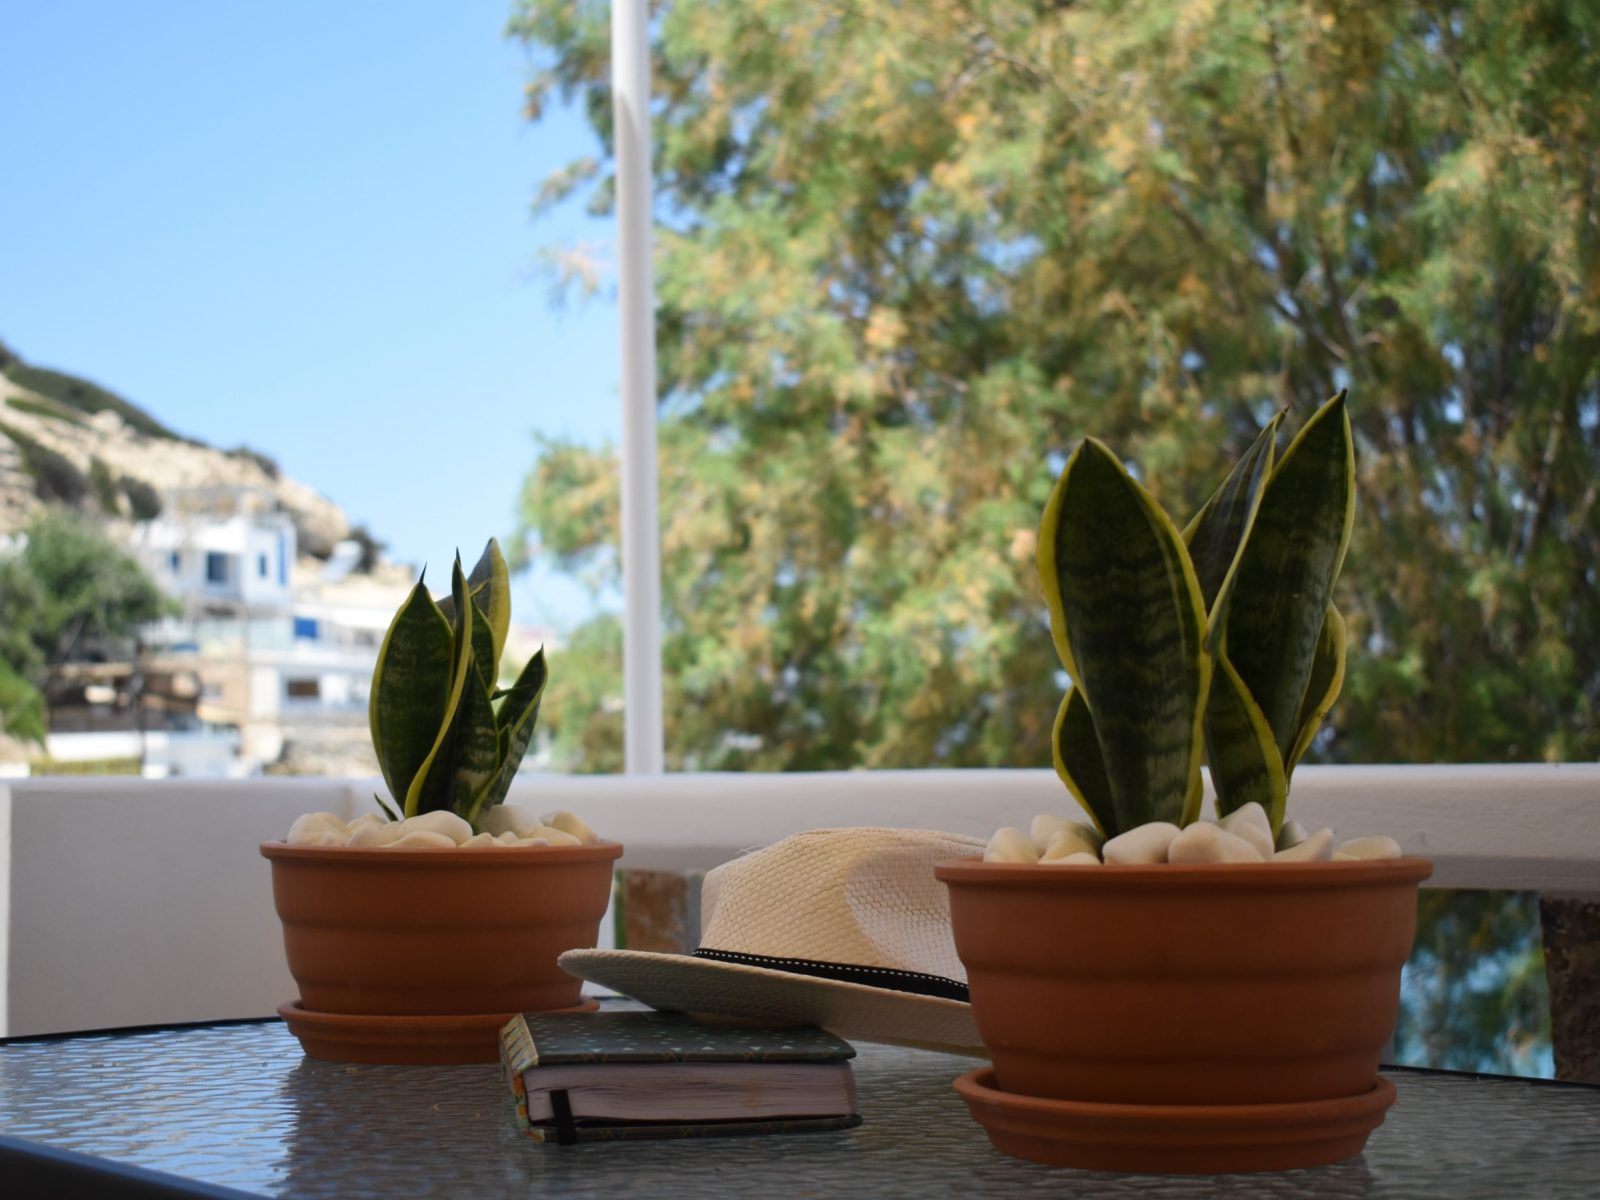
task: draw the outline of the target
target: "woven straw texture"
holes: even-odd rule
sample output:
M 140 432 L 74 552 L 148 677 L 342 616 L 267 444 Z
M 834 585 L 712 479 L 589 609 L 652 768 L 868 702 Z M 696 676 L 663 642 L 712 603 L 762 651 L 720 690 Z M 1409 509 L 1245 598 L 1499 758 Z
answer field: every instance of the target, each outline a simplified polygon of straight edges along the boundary
M 867 827 L 802 832 L 708 872 L 704 885 L 702 947 L 728 952 L 822 961 L 929 974 L 965 982 L 965 972 L 954 949 L 945 887 L 933 877 L 933 863 L 982 853 L 982 840 L 938 832 Z M 968 1005 L 963 1002 L 793 974 L 768 968 L 647 952 L 580 950 L 561 955 L 562 968 L 659 1008 L 813 1024 L 855 1039 L 982 1051 Z
M 932 874 L 935 862 L 982 853 L 983 843 L 977 839 L 935 832 L 876 828 L 853 828 L 803 832 L 713 869 L 704 879 L 701 946 L 723 951 L 798 958 L 920 972 L 965 982 L 966 976 L 952 939 L 947 890 Z

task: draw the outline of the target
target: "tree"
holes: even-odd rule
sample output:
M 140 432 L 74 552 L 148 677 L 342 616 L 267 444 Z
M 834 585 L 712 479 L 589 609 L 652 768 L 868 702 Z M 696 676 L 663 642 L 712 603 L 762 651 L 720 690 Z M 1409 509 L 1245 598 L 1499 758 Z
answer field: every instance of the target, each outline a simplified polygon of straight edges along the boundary
M 1338 600 L 1352 623 L 1351 675 L 1319 749 L 1324 759 L 1410 761 L 1562 759 L 1600 754 L 1600 546 L 1600 239 L 1594 78 L 1600 78 L 1600 13 L 1566 4 L 1421 3 L 1337 9 L 1300 0 L 1216 7 L 1152 0 L 1118 3 L 840 4 L 763 0 L 743 5 L 668 5 L 655 23 L 667 749 L 675 766 L 760 768 L 1047 764 L 1050 720 L 1061 691 L 1032 568 L 1032 532 L 1060 458 L 1089 432 L 1124 447 L 1180 521 L 1274 409 L 1289 407 L 1291 428 L 1321 400 L 1348 384 L 1359 431 L 1360 526 Z M 618 536 L 614 477 L 606 452 L 554 444 L 534 468 L 524 533 L 564 560 L 607 563 Z M 556 90 L 581 98 L 609 152 L 607 4 L 524 0 L 512 31 L 545 48 L 548 65 L 529 85 L 531 112 Z M 564 167 L 543 192 L 550 203 L 584 188 L 603 209 L 611 188 L 604 159 Z
M 0 729 L 9 725 L 14 736 L 43 740 L 43 706 L 37 697 L 57 665 L 107 650 L 129 637 L 138 625 L 157 619 L 173 607 L 139 565 L 116 547 L 89 520 L 69 511 L 48 509 L 28 527 L 21 549 L 0 558 Z

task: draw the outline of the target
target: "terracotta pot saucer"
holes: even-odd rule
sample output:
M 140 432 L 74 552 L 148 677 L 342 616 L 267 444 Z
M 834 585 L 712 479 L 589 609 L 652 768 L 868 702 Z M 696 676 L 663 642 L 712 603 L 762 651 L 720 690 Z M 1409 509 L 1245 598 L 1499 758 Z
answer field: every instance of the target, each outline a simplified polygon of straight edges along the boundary
M 425 1015 L 362 1015 L 327 1013 L 304 1009 L 298 1001 L 282 1004 L 276 1010 L 310 1057 L 341 1062 L 376 1064 L 434 1065 L 499 1062 L 499 1034 L 511 1014 Z M 591 1012 L 598 1008 L 598 1001 L 591 999 L 569 1008 L 552 1011 Z
M 962 1074 L 953 1084 L 998 1151 L 1055 1166 L 1151 1174 L 1209 1174 L 1283 1170 L 1329 1164 L 1358 1154 L 1395 1099 L 1394 1085 L 1380 1077 L 1371 1091 L 1336 1100 L 1246 1105 L 1133 1105 L 1064 1101 L 1004 1092 L 996 1089 L 992 1066 Z

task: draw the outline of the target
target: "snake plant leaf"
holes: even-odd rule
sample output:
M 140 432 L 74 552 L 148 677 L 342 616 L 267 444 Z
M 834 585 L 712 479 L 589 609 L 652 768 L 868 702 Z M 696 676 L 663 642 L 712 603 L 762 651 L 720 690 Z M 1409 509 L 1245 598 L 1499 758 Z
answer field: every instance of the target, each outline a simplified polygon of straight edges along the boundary
M 1092 717 L 1080 690 L 1074 685 L 1066 693 L 1059 708 L 1053 731 L 1053 761 L 1057 774 L 1103 836 L 1118 828 L 1115 806 Z
M 1052 640 L 1061 663 L 1069 675 L 1076 679 L 1078 673 L 1067 634 L 1067 624 L 1063 607 L 1058 560 L 1058 541 L 1062 527 L 1062 506 L 1066 498 L 1067 473 L 1064 469 L 1049 497 L 1036 541 L 1036 563 L 1043 595 L 1048 608 Z
M 509 626 L 511 609 L 508 566 L 495 538 L 491 538 L 467 579 L 469 593 L 484 613 L 493 636 L 493 656 L 496 663 L 503 652 Z M 441 600 L 440 606 L 449 621 L 454 622 L 454 605 L 452 600 Z
M 1181 537 L 1171 520 L 1104 444 L 1088 438 L 1070 457 L 1052 496 L 1041 532 L 1040 564 L 1051 569 L 1052 635 L 1068 652 L 1064 657 L 1091 713 L 1112 799 L 1116 825 L 1103 831 L 1109 836 L 1154 820 L 1181 821 L 1199 796 L 1203 714 L 1212 661 L 1205 649 L 1206 611 L 1194 569 Z
M 391 622 L 379 653 L 369 693 L 369 724 L 372 743 L 384 779 L 397 803 L 403 803 L 445 720 L 451 689 L 452 632 L 449 624 L 430 597 L 423 580 L 419 580 Z
M 1343 391 L 1316 412 L 1286 450 L 1267 483 L 1233 581 L 1226 623 L 1226 655 L 1268 722 L 1281 758 L 1287 763 L 1301 728 L 1301 712 L 1333 586 L 1349 543 L 1354 511 L 1354 445 Z
M 1281 411 L 1269 421 L 1224 481 L 1183 531 L 1208 612 L 1208 648 L 1215 652 L 1224 625 L 1227 603 L 1241 550 L 1246 543 L 1258 509 L 1263 488 L 1273 469 L 1277 433 L 1284 415 Z
M 1285 770 L 1291 772 L 1309 746 L 1341 690 L 1345 672 L 1347 641 L 1346 623 L 1337 608 L 1331 602 L 1327 608 L 1325 618 L 1299 719 L 1299 731 Z
M 1287 773 L 1268 724 L 1225 652 L 1217 656 L 1205 720 L 1207 758 L 1215 791 L 1218 816 L 1224 816 L 1251 802 L 1259 802 L 1269 816 L 1274 837 L 1284 823 L 1287 794 Z
M 533 735 L 547 679 L 546 662 L 542 646 L 524 667 L 513 687 L 506 691 L 497 716 L 503 746 L 497 771 L 474 798 L 468 819 L 475 827 L 484 812 L 504 799 Z
M 467 583 L 457 555 L 452 574 L 452 612 L 460 615 L 453 622 L 449 663 L 449 687 L 442 720 L 434 733 L 427 753 L 404 795 L 404 814 L 409 818 L 423 812 L 450 807 L 451 779 L 454 770 L 456 719 L 469 678 L 475 670 L 472 652 L 472 621 L 475 606 L 467 603 Z
M 453 743 L 453 760 L 450 782 L 449 808 L 475 824 L 478 798 L 501 768 L 500 738 L 491 697 L 491 688 L 475 662 L 464 687 L 462 702 L 456 713 Z
M 476 600 L 470 600 L 473 611 L 472 636 L 472 648 L 475 666 L 482 675 L 492 694 L 498 683 L 498 656 L 495 649 L 492 631 L 483 608 Z

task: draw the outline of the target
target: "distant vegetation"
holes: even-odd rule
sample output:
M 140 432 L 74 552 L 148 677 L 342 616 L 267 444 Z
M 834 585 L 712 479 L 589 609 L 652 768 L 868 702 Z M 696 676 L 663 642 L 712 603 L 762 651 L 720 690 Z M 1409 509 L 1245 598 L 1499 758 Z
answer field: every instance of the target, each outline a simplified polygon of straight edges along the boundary
M 35 494 L 41 499 L 76 506 L 91 490 L 91 482 L 68 458 L 13 427 L 0 422 L 0 433 L 12 441 L 19 451 L 25 472 L 33 478 Z
M 28 365 L 0 342 L 0 373 L 12 382 L 60 406 L 56 407 L 26 398 L 14 399 L 8 402 L 21 410 L 43 416 L 83 423 L 80 414 L 91 414 L 103 411 L 113 411 L 133 429 L 150 436 L 179 441 L 188 441 L 166 427 L 138 406 L 112 392 L 84 379 L 62 372 Z

